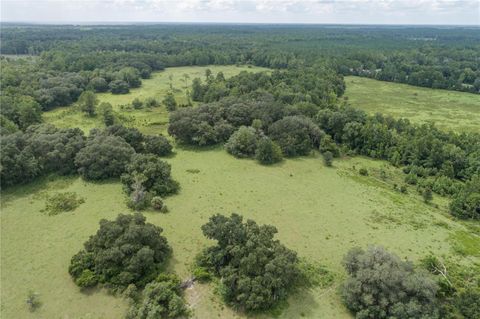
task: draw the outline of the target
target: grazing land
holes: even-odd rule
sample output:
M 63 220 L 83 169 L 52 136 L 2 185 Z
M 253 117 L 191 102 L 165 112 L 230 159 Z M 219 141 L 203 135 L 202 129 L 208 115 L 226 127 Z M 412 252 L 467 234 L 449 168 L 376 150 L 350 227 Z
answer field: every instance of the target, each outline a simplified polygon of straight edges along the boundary
M 205 67 L 200 66 L 167 68 L 163 71 L 153 73 L 149 79 L 143 79 L 141 88 L 131 89 L 130 94 L 125 94 L 115 95 L 111 93 L 104 93 L 96 94 L 100 102 L 109 102 L 113 107 L 114 111 L 121 116 L 122 124 L 136 127 L 144 133 L 149 134 L 165 133 L 168 122 L 168 113 L 164 107 L 138 110 L 121 108 L 122 105 L 126 106 L 132 102 L 136 97 L 142 101 L 153 96 L 160 104 L 164 97 L 170 90 L 170 81 L 172 85 L 175 98 L 178 104 L 187 104 L 185 85 L 185 81 L 184 74 L 188 75 L 187 84 L 188 88 L 190 88 L 192 80 L 197 77 L 204 80 L 206 70 L 210 69 L 214 75 L 222 71 L 226 79 L 243 71 L 254 72 L 270 71 L 268 68 L 249 66 L 217 66 L 213 65 Z M 45 121 L 59 127 L 78 127 L 88 133 L 90 129 L 104 126 L 100 117 L 88 117 L 76 107 L 67 107 L 63 108 L 58 108 L 43 114 Z
M 302 257 L 325 266 L 335 278 L 333 284 L 323 288 L 316 288 L 292 297 L 279 318 L 350 318 L 337 295 L 338 286 L 345 275 L 340 263 L 343 256 L 351 247 L 379 244 L 405 258 L 415 261 L 429 252 L 441 255 L 452 255 L 468 264 L 480 259 L 473 247 L 480 245 L 480 238 L 474 235 L 464 236 L 465 226 L 448 218 L 444 200 L 436 196 L 434 200 L 439 208 L 425 204 L 413 188 L 405 195 L 393 190 L 390 184 L 378 177 L 379 169 L 385 169 L 391 183 L 400 173 L 384 162 L 358 158 L 335 161 L 332 168 L 325 167 L 319 155 L 285 161 L 272 167 L 262 166 L 251 160 L 237 160 L 218 147 L 208 150 L 180 149 L 168 160 L 172 165 L 174 177 L 181 183 L 181 193 L 165 200 L 171 212 L 165 214 L 149 211 L 145 212 L 148 221 L 161 226 L 175 253 L 170 265 L 182 278 L 188 278 L 196 254 L 210 243 L 201 234 L 200 226 L 214 213 L 237 212 L 262 224 L 274 224 L 279 230 L 278 238 Z M 94 290 L 83 293 L 75 286 L 66 270 L 71 257 L 96 230 L 100 219 L 113 219 L 120 212 L 128 212 L 120 182 L 88 183 L 77 177 L 67 178 L 53 176 L 25 186 L 12 189 L 2 195 L 1 239 L 2 243 L 2 318 L 119 318 L 126 308 L 126 302 L 103 291 Z M 195 305 L 194 318 L 235 318 L 243 316 L 222 305 L 210 286 L 197 284 L 187 290 L 187 300 Z M 46 196 L 61 191 L 72 191 L 87 200 L 74 211 L 51 216 L 43 212 Z M 43 304 L 34 315 L 25 308 L 24 299 L 31 288 L 40 294 Z M 367 167 L 371 176 L 359 176 L 358 168 Z M 465 249 L 464 256 L 455 254 L 455 249 Z
M 397 83 L 380 81 L 363 77 L 345 76 L 346 90 L 345 94 L 353 106 L 360 108 L 371 114 L 382 113 L 398 118 L 406 118 L 418 124 L 433 122 L 440 128 L 460 132 L 480 132 L 480 98 L 479 94 L 473 94 L 437 89 L 425 88 Z

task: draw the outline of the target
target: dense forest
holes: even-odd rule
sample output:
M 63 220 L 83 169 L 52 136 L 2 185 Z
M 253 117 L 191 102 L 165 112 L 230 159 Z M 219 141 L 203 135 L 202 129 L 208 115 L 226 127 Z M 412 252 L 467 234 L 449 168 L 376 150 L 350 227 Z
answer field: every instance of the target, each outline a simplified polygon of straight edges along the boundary
M 0 101 L 1 105 L 0 126 L 1 139 L 0 172 L 2 189 L 27 183 L 49 174 L 81 176 L 85 181 L 120 180 L 128 207 L 136 211 L 151 209 L 166 212 L 165 198 L 179 192 L 182 185 L 172 176 L 170 163 L 160 158 L 172 155 L 174 147 L 202 147 L 221 145 L 234 157 L 256 159 L 261 165 L 272 165 L 286 158 L 297 158 L 319 151 L 327 167 L 337 158 L 361 156 L 383 160 L 402 170 L 403 185 L 395 185 L 395 191 L 406 192 L 406 185 L 413 185 L 428 204 L 434 193 L 446 198 L 451 218 L 477 223 L 480 219 L 480 134 L 442 131 L 433 124 L 420 125 L 380 114 L 369 115 L 345 99 L 345 74 L 432 88 L 480 94 L 480 35 L 478 28 L 330 26 L 141 25 L 135 26 L 24 26 L 4 24 L 2 28 Z M 426 256 L 419 268 L 378 246 L 365 250 L 354 247 L 342 261 L 348 278 L 340 287 L 343 304 L 359 318 L 478 318 L 479 276 L 458 272 L 451 281 L 440 269 L 442 265 L 437 256 Z M 188 314 L 178 277 L 162 273 L 172 251 L 161 228 L 147 222 L 142 214 L 131 215 L 120 215 L 113 221 L 101 220 L 99 229 L 72 258 L 68 271 L 76 285 L 83 289 L 101 285 L 131 298 L 130 318 L 174 318 Z M 285 300 L 297 288 L 316 284 L 296 254 L 273 237 L 279 231 L 272 225 L 260 225 L 237 214 L 229 217 L 217 214 L 210 217 L 200 230 L 215 243 L 198 254 L 194 271 L 198 280 L 219 281 L 223 300 L 235 310 L 250 313 L 268 310 Z M 156 71 L 175 66 L 232 65 L 252 65 L 272 68 L 271 72 L 246 72 L 227 78 L 220 72 L 214 74 L 208 69 L 203 77 L 192 79 L 187 105 L 177 105 L 172 93 L 163 102 L 168 111 L 168 136 L 144 134 L 134 127 L 115 123 L 111 104 L 98 105 L 95 93 L 127 94 L 131 88 L 137 88 Z M 77 104 L 87 116 L 103 115 L 105 127 L 94 129 L 87 134 L 78 128 L 59 128 L 42 122 L 42 112 Z M 159 101 L 150 100 L 151 107 L 159 107 Z M 368 170 L 360 169 L 359 175 L 368 175 Z

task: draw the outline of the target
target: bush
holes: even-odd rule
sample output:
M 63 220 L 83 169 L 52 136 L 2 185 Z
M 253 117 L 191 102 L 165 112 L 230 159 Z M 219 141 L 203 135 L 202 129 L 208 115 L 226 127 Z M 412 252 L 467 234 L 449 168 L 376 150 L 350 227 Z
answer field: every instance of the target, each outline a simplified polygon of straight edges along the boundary
M 425 203 L 428 203 L 432 201 L 433 197 L 432 190 L 428 187 L 422 191 L 422 197 Z
M 163 106 L 164 104 L 166 108 L 169 112 L 171 112 L 175 111 L 177 107 L 177 103 L 174 96 L 170 91 L 164 98 L 162 102 Z
M 360 168 L 359 170 L 359 174 L 363 176 L 368 176 L 369 174 L 367 169 L 365 168 Z
M 145 286 L 143 291 L 141 300 L 132 306 L 127 315 L 127 319 L 133 319 L 176 318 L 182 316 L 187 316 L 188 311 L 180 289 L 180 282 L 176 276 L 171 276 L 163 275 Z
M 78 152 L 75 159 L 75 164 L 77 165 L 79 174 L 88 180 L 100 180 L 115 177 L 119 177 L 125 170 L 127 163 L 129 163 L 132 156 L 135 152 L 133 148 L 121 137 L 99 134 L 88 140 L 85 147 Z
M 150 107 L 155 107 L 159 106 L 159 102 L 154 98 L 152 97 L 150 97 L 145 100 L 145 106 L 149 107 L 152 108 Z
M 307 155 L 312 150 L 314 146 L 318 147 L 321 139 L 324 134 L 312 120 L 308 118 L 300 116 L 288 116 L 272 124 L 268 129 L 269 135 L 274 141 L 278 143 L 281 148 L 284 155 L 289 156 Z
M 450 210 L 451 214 L 459 218 L 464 219 L 471 219 L 480 220 L 480 175 L 474 175 L 471 180 L 467 181 L 463 187 L 453 197 L 453 199 L 450 204 Z
M 140 174 L 136 174 L 133 179 L 133 183 L 131 186 L 131 190 L 129 198 L 126 205 L 130 208 L 138 211 L 146 209 L 150 205 L 151 199 L 151 194 L 148 193 L 143 185 L 145 181 L 145 177 Z
M 32 291 L 29 291 L 29 292 L 26 299 L 26 303 L 28 307 L 30 312 L 33 312 L 37 310 L 41 305 L 39 294 Z
M 323 157 L 324 163 L 327 167 L 331 167 L 332 166 L 333 156 L 332 152 L 329 151 L 325 151 L 327 152 L 323 153 Z
M 153 209 L 157 210 L 161 210 L 162 209 L 164 205 L 163 200 L 160 196 L 154 196 L 151 201 L 151 205 Z
M 255 156 L 257 160 L 262 164 L 267 165 L 273 164 L 281 161 L 283 156 L 282 157 L 282 152 L 280 147 L 268 137 L 264 137 L 259 140 Z
M 231 135 L 229 139 L 225 145 L 227 152 L 237 157 L 252 157 L 255 153 L 257 145 L 257 140 L 258 140 L 255 129 L 249 127 L 241 126 L 236 132 Z
M 380 247 L 370 247 L 367 251 L 357 248 L 351 249 L 342 262 L 349 276 L 343 285 L 341 290 L 343 301 L 350 310 L 355 313 L 357 318 L 376 318 L 380 319 L 387 318 L 438 318 L 436 306 L 436 295 L 438 288 L 437 284 L 425 273 L 415 271 L 411 263 L 401 261 L 398 257 L 386 251 Z
M 113 125 L 106 128 L 105 131 L 106 134 L 111 135 L 118 136 L 124 139 L 136 152 L 140 152 L 144 151 L 144 136 L 137 128 L 131 127 L 126 127 L 122 125 Z
M 333 157 L 339 157 L 340 155 L 340 151 L 337 145 L 332 139 L 330 135 L 326 135 L 321 139 L 320 143 L 319 150 L 322 153 L 329 152 L 331 153 Z
M 212 278 L 211 274 L 210 273 L 207 268 L 199 266 L 198 266 L 193 270 L 192 274 L 195 279 L 196 280 L 201 283 L 209 282 Z
M 222 278 L 222 289 L 225 300 L 238 308 L 250 311 L 269 309 L 278 302 L 285 299 L 299 278 L 300 274 L 296 253 L 288 249 L 277 240 L 272 239 L 277 231 L 276 227 L 268 225 L 258 226 L 252 219 L 243 224 L 243 218 L 239 215 L 233 214 L 229 217 L 218 215 L 212 216 L 206 224 L 202 226 L 203 233 L 207 238 L 218 241 L 216 245 L 206 249 L 198 259 L 199 266 L 205 267 L 215 275 Z
M 143 103 L 140 99 L 136 98 L 132 101 L 132 107 L 135 109 L 141 109 L 143 107 Z
M 82 288 L 87 288 L 95 286 L 98 282 L 98 278 L 97 277 L 93 271 L 89 269 L 84 269 L 79 277 L 75 279 L 75 281 L 76 285 Z
M 166 137 L 165 137 L 161 135 L 146 135 L 144 138 L 144 152 L 147 153 L 153 154 L 159 156 L 164 156 L 168 155 L 172 153 L 172 146 Z
M 84 248 L 72 257 L 69 272 L 77 284 L 92 284 L 96 281 L 107 284 L 114 288 L 124 289 L 131 284 L 142 287 L 158 275 L 160 267 L 165 261 L 170 253 L 170 248 L 165 237 L 161 236 L 163 229 L 147 222 L 145 217 L 138 213 L 133 215 L 127 215 L 119 214 L 115 221 L 100 220 L 100 229 L 84 244 Z
M 84 203 L 84 198 L 78 197 L 76 193 L 72 192 L 65 192 L 63 193 L 57 193 L 51 196 L 47 196 L 46 205 L 45 209 L 49 215 L 56 215 L 62 212 L 66 212 L 75 210 L 80 204 Z
M 142 179 L 142 184 L 146 191 L 152 194 L 152 196 L 163 196 L 175 193 L 179 190 L 179 185 L 171 176 L 171 166 L 154 155 L 148 154 L 135 154 L 132 158 L 131 162 L 126 166 L 125 174 L 122 175 L 121 180 L 128 194 L 132 194 L 134 185 L 137 181 L 138 176 L 140 175 Z
M 109 85 L 110 90 L 112 93 L 113 94 L 125 94 L 129 93 L 129 86 L 127 82 L 120 80 L 113 80 Z

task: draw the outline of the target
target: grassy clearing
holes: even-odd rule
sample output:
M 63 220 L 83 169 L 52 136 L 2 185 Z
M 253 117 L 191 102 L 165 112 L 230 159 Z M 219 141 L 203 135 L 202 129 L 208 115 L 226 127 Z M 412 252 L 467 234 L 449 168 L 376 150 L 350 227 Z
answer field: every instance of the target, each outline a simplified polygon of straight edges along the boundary
M 189 275 L 190 268 L 196 254 L 210 243 L 202 236 L 200 228 L 212 214 L 238 212 L 261 223 L 274 224 L 279 230 L 278 238 L 308 260 L 323 265 L 333 274 L 335 281 L 331 287 L 312 289 L 293 296 L 283 308 L 280 318 L 351 318 L 338 299 L 337 288 L 344 274 L 340 264 L 343 255 L 354 245 L 380 244 L 406 258 L 417 260 L 430 252 L 479 261 L 470 250 L 480 243 L 478 236 L 463 237 L 465 227 L 449 218 L 441 202 L 434 198 L 440 208 L 424 204 L 419 195 L 412 190 L 406 195 L 393 191 L 388 182 L 378 179 L 376 172 L 386 167 L 384 162 L 358 158 L 334 161 L 334 168 L 325 168 L 319 155 L 289 160 L 272 167 L 262 166 L 251 160 L 237 160 L 220 148 L 205 151 L 177 149 L 176 155 L 168 159 L 173 169 L 173 175 L 182 185 L 181 193 L 165 200 L 171 212 L 162 214 L 151 211 L 145 212 L 148 221 L 161 226 L 173 249 L 174 253 L 170 268 L 186 279 Z M 94 291 L 87 294 L 81 293 L 71 280 L 67 271 L 70 258 L 96 229 L 101 218 L 114 218 L 117 213 L 130 211 L 125 205 L 120 183 L 116 181 L 94 184 L 75 177 L 47 179 L 3 193 L 1 218 L 2 318 L 120 318 L 127 305 L 122 299 L 107 295 L 105 291 Z M 211 286 L 198 284 L 187 290 L 188 301 L 194 306 L 194 318 L 243 318 L 220 303 Z M 46 197 L 59 191 L 76 193 L 86 201 L 74 211 L 51 216 L 42 213 Z M 30 288 L 39 293 L 43 304 L 34 315 L 27 310 L 25 299 Z M 369 176 L 360 176 L 357 171 L 362 166 L 369 170 Z M 388 167 L 387 176 L 397 176 L 398 170 Z M 462 255 L 454 254 L 461 240 Z
M 157 107 L 152 109 L 130 110 L 121 109 L 121 105 L 126 105 L 132 102 L 136 97 L 143 101 L 150 97 L 155 97 L 157 101 L 161 102 L 170 89 L 170 77 L 172 77 L 172 85 L 175 97 L 178 104 L 187 104 L 185 85 L 184 74 L 188 74 L 187 86 L 190 87 L 193 79 L 197 77 L 205 80 L 205 70 L 210 69 L 215 76 L 219 72 L 223 72 L 226 78 L 236 75 L 242 71 L 254 72 L 269 71 L 265 68 L 244 66 L 211 66 L 205 67 L 193 66 L 191 67 L 182 67 L 168 68 L 163 71 L 153 73 L 150 79 L 143 80 L 141 88 L 132 89 L 129 94 L 119 95 L 114 95 L 110 93 L 105 93 L 97 94 L 100 103 L 105 102 L 111 103 L 115 111 L 123 118 L 122 122 L 127 125 L 139 128 L 142 132 L 150 134 L 162 132 L 166 131 L 168 120 L 168 113 L 164 106 Z M 51 123 L 59 127 L 79 127 L 86 132 L 95 127 L 103 127 L 102 119 L 99 116 L 91 118 L 86 116 L 75 107 L 72 106 L 64 108 L 60 108 L 44 113 L 43 117 L 46 122 Z
M 461 132 L 466 131 L 480 132 L 480 95 L 467 93 L 435 89 L 417 87 L 403 84 L 380 81 L 366 78 L 351 76 L 345 77 L 346 87 L 346 95 L 353 106 L 361 108 L 371 114 L 378 112 L 391 115 L 397 118 L 403 117 L 407 118 L 416 123 L 421 123 L 434 122 L 438 127 Z
M 432 204 L 426 205 L 414 188 L 409 186 L 407 195 L 393 190 L 393 184 L 403 185 L 403 173 L 384 162 L 361 158 L 335 160 L 333 168 L 326 168 L 320 155 L 287 160 L 271 167 L 263 166 L 251 160 L 235 159 L 220 148 L 204 150 L 177 148 L 175 155 L 167 159 L 172 165 L 173 175 L 180 183 L 182 188 L 179 194 L 165 199 L 170 213 L 145 212 L 148 221 L 163 227 L 174 252 L 169 268 L 184 278 L 188 278 L 195 255 L 210 243 L 202 236 L 200 228 L 212 214 L 237 212 L 262 224 L 274 224 L 279 230 L 278 238 L 308 261 L 323 265 L 334 279 L 333 285 L 301 292 L 295 295 L 275 313 L 280 318 L 352 318 L 341 303 L 337 290 L 345 275 L 340 263 L 343 256 L 351 247 L 379 244 L 405 258 L 418 260 L 431 252 L 457 259 L 463 263 L 479 262 L 480 231 L 473 225 L 453 221 L 446 211 L 446 200 L 435 196 Z M 1 318 L 121 318 L 127 306 L 122 299 L 97 290 L 83 293 L 73 283 L 67 271 L 71 257 L 98 228 L 98 223 L 101 218 L 113 219 L 118 213 L 129 212 L 119 181 L 88 183 L 77 177 L 58 177 L 52 176 L 24 186 L 10 189 L 2 193 L 0 222 L 1 232 Z M 165 133 L 168 114 L 164 107 L 134 111 L 121 110 L 120 105 L 129 103 L 135 98 L 155 97 L 161 100 L 169 88 L 169 75 L 173 74 L 174 87 L 181 89 L 176 94 L 180 104 L 184 95 L 182 74 L 188 73 L 191 79 L 204 76 L 205 67 L 171 68 L 155 74 L 139 88 L 126 95 L 99 94 L 100 101 L 109 101 L 122 116 L 146 133 Z M 185 292 L 194 312 L 193 318 L 246 318 L 222 305 L 212 285 L 196 284 Z M 46 121 L 62 127 L 80 127 L 85 130 L 103 126 L 98 118 L 88 118 L 72 107 L 52 111 L 45 114 Z M 47 197 L 60 192 L 73 192 L 86 201 L 73 211 L 51 216 L 43 212 Z M 39 293 L 42 306 L 34 313 L 29 313 L 25 300 L 30 290 Z M 210 67 L 214 73 L 221 71 L 228 77 L 244 69 L 258 71 L 262 68 Z M 358 174 L 360 168 L 368 168 L 368 177 Z M 270 318 L 265 314 L 257 318 Z

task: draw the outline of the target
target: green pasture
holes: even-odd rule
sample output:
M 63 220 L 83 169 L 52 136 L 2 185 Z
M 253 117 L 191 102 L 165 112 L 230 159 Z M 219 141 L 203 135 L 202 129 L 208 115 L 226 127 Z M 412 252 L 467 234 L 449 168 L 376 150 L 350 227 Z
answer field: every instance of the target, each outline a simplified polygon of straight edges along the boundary
M 409 85 L 390 82 L 379 81 L 367 78 L 352 76 L 345 77 L 347 97 L 351 105 L 362 109 L 371 114 L 380 113 L 391 115 L 396 118 L 404 117 L 415 123 L 425 123 L 434 122 L 439 128 L 461 132 L 480 132 L 480 95 L 454 91 L 418 87 Z

